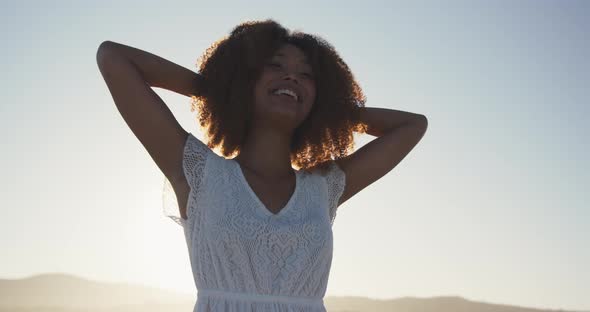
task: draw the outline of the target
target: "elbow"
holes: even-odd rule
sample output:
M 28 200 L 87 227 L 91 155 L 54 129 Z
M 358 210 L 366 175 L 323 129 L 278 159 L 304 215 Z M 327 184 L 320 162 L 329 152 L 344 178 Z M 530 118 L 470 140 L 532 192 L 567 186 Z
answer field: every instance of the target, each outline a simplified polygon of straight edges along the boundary
M 428 127 L 428 120 L 426 116 L 421 114 L 417 114 L 414 123 L 415 126 L 421 130 L 422 134 L 423 135 L 426 131 Z
M 426 116 L 422 114 L 416 114 L 416 119 L 420 122 L 427 124 L 428 120 Z
M 423 125 L 425 129 L 428 127 L 428 120 L 426 116 L 424 115 L 420 115 L 420 118 L 419 116 L 420 121 Z
M 99 46 L 97 50 L 98 51 L 108 50 L 113 48 L 116 44 L 115 42 L 108 40 L 104 40 Z
M 96 61 L 99 66 L 104 62 L 106 50 L 107 50 L 109 45 L 109 41 L 103 41 L 99 46 L 96 52 L 95 59 L 96 57 Z
M 109 59 L 113 52 L 115 47 L 116 43 L 112 41 L 106 40 L 101 43 L 98 48 L 96 52 L 96 61 L 99 66 Z
M 413 114 L 415 115 L 411 123 L 417 126 L 423 127 L 425 130 L 428 126 L 428 120 L 426 116 L 422 114 Z

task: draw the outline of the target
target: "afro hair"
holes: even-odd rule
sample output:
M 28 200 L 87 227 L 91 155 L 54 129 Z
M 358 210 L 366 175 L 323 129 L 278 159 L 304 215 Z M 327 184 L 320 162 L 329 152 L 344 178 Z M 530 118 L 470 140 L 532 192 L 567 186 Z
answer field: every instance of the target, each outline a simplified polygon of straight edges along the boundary
M 297 31 L 291 32 L 272 19 L 261 21 L 249 21 L 241 23 L 232 30 L 230 34 L 214 42 L 198 59 L 197 67 L 207 86 L 191 99 L 191 112 L 197 110 L 198 114 L 197 119 L 201 127 L 206 129 L 207 145 L 213 149 L 219 146 L 223 156 L 228 157 L 238 153 L 248 134 L 254 108 L 253 90 L 264 65 L 281 46 L 286 43 L 293 44 L 304 52 L 314 72 L 316 87 L 316 95 L 315 102 L 307 117 L 294 131 L 290 146 L 291 156 L 291 164 L 300 169 L 308 170 L 312 168 L 326 169 L 329 161 L 347 156 L 354 147 L 353 132 L 367 133 L 367 126 L 359 121 L 360 108 L 365 106 L 366 99 L 349 68 L 330 44 L 320 37 Z

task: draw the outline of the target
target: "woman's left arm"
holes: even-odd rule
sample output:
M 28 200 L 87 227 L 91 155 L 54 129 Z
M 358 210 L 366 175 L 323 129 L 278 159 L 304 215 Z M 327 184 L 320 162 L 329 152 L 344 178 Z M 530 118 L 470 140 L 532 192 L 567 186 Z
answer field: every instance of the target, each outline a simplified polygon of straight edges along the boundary
M 338 206 L 360 191 L 383 176 L 395 167 L 417 144 L 426 132 L 428 121 L 424 115 L 390 109 L 361 107 L 359 114 L 360 121 L 368 127 L 366 133 L 377 137 L 348 156 L 334 160 L 345 173 L 345 188 L 339 200 Z
M 425 115 L 391 109 L 368 107 L 360 107 L 360 116 L 361 122 L 367 125 L 367 134 L 379 137 L 383 135 L 387 132 L 402 126 L 413 125 L 426 128 L 427 126 L 427 119 Z

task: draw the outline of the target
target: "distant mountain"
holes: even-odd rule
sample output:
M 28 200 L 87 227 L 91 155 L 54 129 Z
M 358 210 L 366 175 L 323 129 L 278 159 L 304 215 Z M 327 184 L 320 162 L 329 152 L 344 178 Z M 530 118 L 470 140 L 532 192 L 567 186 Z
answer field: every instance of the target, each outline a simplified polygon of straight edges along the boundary
M 471 301 L 457 296 L 442 296 L 440 297 L 423 298 L 407 297 L 384 300 L 371 299 L 364 297 L 325 297 L 324 302 L 326 307 L 329 312 L 363 312 L 367 311 L 376 312 L 476 312 L 554 312 L 558 311 L 563 312 L 575 312 L 572 310 L 563 310 L 543 309 L 529 308 L 514 306 Z M 575 311 L 579 312 L 585 311 Z
M 22 279 L 10 280 L 0 278 L 0 311 L 22 312 L 27 311 L 44 311 L 60 312 L 89 311 L 118 311 L 122 312 L 133 311 L 177 311 L 172 309 L 153 309 L 154 305 L 178 306 L 178 311 L 192 311 L 196 297 L 190 296 L 156 288 L 119 283 L 110 283 L 93 281 L 67 274 L 43 274 Z
M 0 312 L 159 312 L 163 311 L 174 312 L 192 312 L 197 295 L 187 295 L 156 288 L 120 283 L 110 283 L 93 281 L 66 274 L 43 274 L 23 279 L 0 279 Z M 329 312 L 380 312 L 385 311 L 392 312 L 546 312 L 567 311 L 528 308 L 513 306 L 470 301 L 460 297 L 447 297 L 419 298 L 408 297 L 386 300 L 371 299 L 363 297 L 324 297 L 325 306 Z

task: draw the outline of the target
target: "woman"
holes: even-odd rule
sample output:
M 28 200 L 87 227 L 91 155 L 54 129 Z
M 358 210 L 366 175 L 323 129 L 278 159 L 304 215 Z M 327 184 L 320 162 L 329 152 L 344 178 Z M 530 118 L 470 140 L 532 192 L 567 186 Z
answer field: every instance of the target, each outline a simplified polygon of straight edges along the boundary
M 109 41 L 102 42 L 97 53 L 97 62 L 114 101 L 125 121 L 164 174 L 166 186 L 173 188 L 177 201 L 174 210 L 165 213 L 183 227 L 198 295 L 195 311 L 326 311 L 323 303 L 332 257 L 333 245 L 332 228 L 338 206 L 394 168 L 417 144 L 427 129 L 427 120 L 424 115 L 388 109 L 364 107 L 365 98 L 348 67 L 329 43 L 317 36 L 289 31 L 273 20 L 245 22 L 235 27 L 229 35 L 217 41 L 201 56 L 198 74 L 148 52 Z M 165 104 L 150 87 L 160 87 L 191 97 L 198 114 L 201 127 L 206 128 L 207 145 L 181 127 Z M 353 132 L 365 133 L 378 137 L 351 154 L 354 145 Z M 212 151 L 219 146 L 222 156 Z

